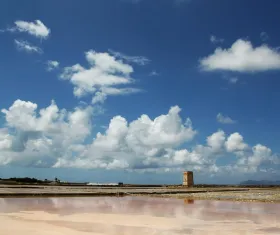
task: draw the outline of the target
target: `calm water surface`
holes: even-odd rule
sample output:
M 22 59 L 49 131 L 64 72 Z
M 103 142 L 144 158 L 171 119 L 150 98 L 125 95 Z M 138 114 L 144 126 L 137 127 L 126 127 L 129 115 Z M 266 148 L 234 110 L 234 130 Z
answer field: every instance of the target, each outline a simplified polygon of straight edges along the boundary
M 87 198 L 82 197 L 78 198 L 14 198 L 0 199 L 0 234 L 18 234 L 19 228 L 22 234 L 65 234 L 69 235 L 76 234 L 95 234 L 114 235 L 129 234 L 133 235 L 144 234 L 152 234 L 156 235 L 171 234 L 272 234 L 280 234 L 280 204 L 211 201 L 168 199 L 140 197 L 125 197 L 121 198 L 105 197 Z M 16 225 L 12 230 L 6 231 L 8 224 Z

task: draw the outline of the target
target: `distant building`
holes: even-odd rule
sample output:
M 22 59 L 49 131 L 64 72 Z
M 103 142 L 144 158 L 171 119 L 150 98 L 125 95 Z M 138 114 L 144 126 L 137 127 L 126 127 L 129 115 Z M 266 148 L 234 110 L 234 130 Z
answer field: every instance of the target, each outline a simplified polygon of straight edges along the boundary
M 91 182 L 93 183 L 87 183 L 88 186 L 117 186 L 120 184 L 116 183 L 95 183 Z
M 183 174 L 183 186 L 192 187 L 194 184 L 193 176 L 193 172 L 191 171 L 185 171 Z

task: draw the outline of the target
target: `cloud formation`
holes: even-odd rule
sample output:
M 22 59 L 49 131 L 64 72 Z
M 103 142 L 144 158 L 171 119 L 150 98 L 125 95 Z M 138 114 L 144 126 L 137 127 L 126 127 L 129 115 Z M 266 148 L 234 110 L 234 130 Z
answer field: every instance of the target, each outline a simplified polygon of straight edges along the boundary
M 219 38 L 214 35 L 211 35 L 210 38 L 210 42 L 214 44 L 221 43 L 225 42 L 224 41 L 224 39 L 223 38 Z
M 123 60 L 128 63 L 134 63 L 140 65 L 145 65 L 149 63 L 150 61 L 149 59 L 143 56 L 129 56 L 122 53 L 118 52 L 115 51 L 110 49 L 109 51 L 114 57 L 118 59 Z
M 134 79 L 130 77 L 134 70 L 132 66 L 118 59 L 112 55 L 108 53 L 99 53 L 95 51 L 91 50 L 85 53 L 86 59 L 89 64 L 89 68 L 85 68 L 79 64 L 64 68 L 64 70 L 60 77 L 65 80 L 69 80 L 74 86 L 74 95 L 79 98 L 88 95 L 93 95 L 92 103 L 101 103 L 106 100 L 107 96 L 114 95 L 125 95 L 140 92 L 141 90 L 136 88 L 128 87 L 122 87 L 134 83 Z
M 31 35 L 41 39 L 47 39 L 49 36 L 51 32 L 51 30 L 44 25 L 42 21 L 38 20 L 33 21 L 35 22 L 19 21 L 15 21 L 15 27 L 9 28 L 8 27 L 7 31 L 16 32 L 25 32 Z
M 254 48 L 251 42 L 242 39 L 238 39 L 237 41 L 232 44 L 231 48 L 226 49 L 218 48 L 210 55 L 201 59 L 200 64 L 201 68 L 206 71 L 230 71 L 247 73 L 250 72 L 262 72 L 270 70 L 280 70 L 280 54 L 277 49 L 268 46 L 264 44 L 258 47 Z
M 79 107 L 68 113 L 65 109 L 60 110 L 53 100 L 48 108 L 37 110 L 37 104 L 28 101 L 16 100 L 9 109 L 2 109 L 2 112 L 5 116 L 6 123 L 5 125 L 8 130 L 14 130 L 12 135 L 5 128 L 0 131 L 2 140 L 0 146 L 6 147 L 1 151 L 0 164 L 17 164 L 27 166 L 33 166 L 50 167 L 55 163 L 58 156 L 66 156 L 68 151 L 71 149 L 79 148 L 77 144 L 84 141 L 84 140 L 91 132 L 92 127 L 91 123 L 92 107 L 83 108 Z
M 59 62 L 57 61 L 51 60 L 49 60 L 46 62 L 47 68 L 46 67 L 47 71 L 51 71 L 55 69 L 59 68 Z
M 231 134 L 227 139 L 226 143 L 225 141 L 225 146 L 228 152 L 235 152 L 247 150 L 248 146 L 245 142 L 244 144 L 243 136 L 236 132 L 236 133 Z
M 27 52 L 28 53 L 37 53 L 42 54 L 43 52 L 43 50 L 39 47 L 33 45 L 27 41 L 21 40 L 16 40 L 18 39 L 14 40 L 16 46 L 18 50 Z
M 232 119 L 228 116 L 223 115 L 222 113 L 218 113 L 216 118 L 218 119 L 216 120 L 220 123 L 225 124 L 232 124 L 236 123 L 236 121 Z
M 171 107 L 168 112 L 153 119 L 144 114 L 134 121 L 129 122 L 122 116 L 113 117 L 103 133 L 100 132 L 93 136 L 94 110 L 91 106 L 77 107 L 72 111 L 59 108 L 53 100 L 48 107 L 38 110 L 38 105 L 29 101 L 16 100 L 8 109 L 2 109 L 6 122 L 3 128 L 0 128 L 0 165 L 14 165 L 40 167 L 71 168 L 83 168 L 92 169 L 96 168 L 111 169 L 122 169 L 130 171 L 148 172 L 175 171 L 186 169 L 194 170 L 197 172 L 217 174 L 232 172 L 254 173 L 260 170 L 263 164 L 270 164 L 272 168 L 280 163 L 279 158 L 267 147 L 260 144 L 250 147 L 244 140 L 242 135 L 236 132 L 228 135 L 223 131 L 219 130 L 207 137 L 204 144 L 197 144 L 187 148 L 183 147 L 186 143 L 190 144 L 198 133 L 193 127 L 190 119 L 183 120 L 180 115 L 181 109 L 177 106 Z M 232 157 L 232 165 L 217 165 L 217 160 L 224 157 Z M 92 141 L 88 142 L 89 137 Z

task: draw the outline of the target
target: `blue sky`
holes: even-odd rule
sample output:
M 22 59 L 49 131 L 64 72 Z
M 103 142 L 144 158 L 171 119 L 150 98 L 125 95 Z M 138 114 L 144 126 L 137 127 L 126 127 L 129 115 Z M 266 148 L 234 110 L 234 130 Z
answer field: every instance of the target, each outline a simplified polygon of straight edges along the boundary
M 0 96 L 0 153 L 1 177 L 20 176 L 32 176 L 42 178 L 53 178 L 57 176 L 66 180 L 85 181 L 110 181 L 170 183 L 180 183 L 182 170 L 194 170 L 197 182 L 235 183 L 249 178 L 276 179 L 280 174 L 279 141 L 280 135 L 278 104 L 280 94 L 278 90 L 279 84 L 280 57 L 279 46 L 280 35 L 277 28 L 279 3 L 275 1 L 253 0 L 222 1 L 190 0 L 186 1 L 166 0 L 157 1 L 141 0 L 135 1 L 131 0 L 59 1 L 1 1 L 0 16 L 1 63 Z

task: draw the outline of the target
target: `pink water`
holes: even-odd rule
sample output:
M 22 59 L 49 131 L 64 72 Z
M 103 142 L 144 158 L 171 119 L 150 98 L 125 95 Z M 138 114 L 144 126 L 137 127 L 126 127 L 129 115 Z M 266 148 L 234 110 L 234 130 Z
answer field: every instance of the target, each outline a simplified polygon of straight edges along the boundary
M 255 203 L 233 202 L 168 199 L 140 197 L 131 197 L 115 198 L 111 197 L 89 198 L 18 198 L 0 199 L 0 234 L 7 235 L 22 234 L 61 234 L 74 235 L 87 234 L 95 234 L 114 235 L 129 234 L 133 235 L 148 234 L 160 235 L 167 234 L 173 235 L 180 234 L 245 234 L 280 234 L 280 204 Z

